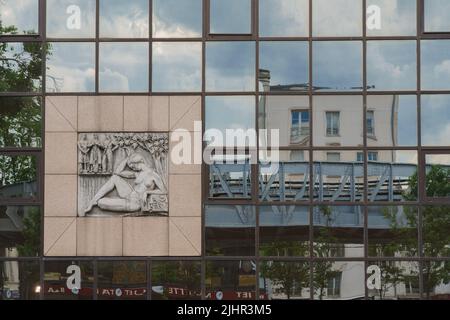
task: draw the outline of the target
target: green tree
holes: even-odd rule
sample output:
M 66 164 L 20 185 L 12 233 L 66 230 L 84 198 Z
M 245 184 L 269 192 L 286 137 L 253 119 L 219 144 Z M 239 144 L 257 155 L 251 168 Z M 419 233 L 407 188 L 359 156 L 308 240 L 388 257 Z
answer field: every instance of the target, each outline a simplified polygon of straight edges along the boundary
M 273 289 L 278 293 L 282 293 L 286 295 L 287 299 L 290 299 L 295 292 L 301 293 L 302 288 L 309 288 L 309 276 L 310 272 L 308 263 L 300 262 L 269 261 L 267 262 L 261 263 L 260 268 L 261 275 L 266 279 L 271 281 Z

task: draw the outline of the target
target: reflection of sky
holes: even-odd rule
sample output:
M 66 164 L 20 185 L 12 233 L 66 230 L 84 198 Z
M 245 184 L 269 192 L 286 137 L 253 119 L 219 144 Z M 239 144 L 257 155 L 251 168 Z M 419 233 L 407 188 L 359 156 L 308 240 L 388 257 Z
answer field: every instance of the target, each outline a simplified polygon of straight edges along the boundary
M 95 37 L 95 30 L 96 0 L 47 0 L 47 37 L 66 37 L 68 38 L 87 37 L 91 38 Z M 73 14 L 65 12 L 70 5 L 75 5 L 79 7 L 81 11 L 81 27 L 79 30 L 75 29 L 74 30 L 67 28 L 67 19 Z
M 153 36 L 158 37 L 201 37 L 202 33 L 202 0 L 153 0 Z
M 424 11 L 425 9 L 425 30 L 429 32 L 450 32 L 450 1 L 446 0 L 425 0 Z
M 395 35 L 397 36 L 416 35 L 416 0 L 367 0 L 367 7 L 374 5 L 378 6 L 381 10 L 381 29 L 377 29 L 371 30 L 367 28 L 367 36 Z
M 47 61 L 46 86 L 47 92 L 90 92 L 95 91 L 95 43 L 52 43 L 50 51 L 51 53 L 48 57 Z
M 421 83 L 422 89 L 450 89 L 450 40 L 425 40 L 421 42 Z
M 308 42 L 297 42 L 289 41 L 285 42 L 273 41 L 269 42 L 260 42 L 260 56 L 259 65 L 260 69 L 265 69 L 271 72 L 270 84 L 274 85 L 299 84 L 308 83 Z
M 255 127 L 255 100 L 254 96 L 208 96 L 205 100 L 205 120 L 206 130 L 211 129 L 216 129 L 222 131 L 223 136 L 225 137 L 225 129 L 242 129 L 247 130 Z M 205 136 L 206 140 L 209 140 L 208 136 L 206 133 Z
M 129 0 L 125 1 L 121 0 L 100 0 L 100 37 L 120 37 L 124 38 L 129 37 L 144 38 L 148 38 L 149 34 L 149 0 Z
M 210 0 L 210 33 L 251 33 L 251 0 Z
M 313 0 L 313 36 L 362 36 L 362 0 Z
M 152 83 L 152 90 L 156 92 L 171 91 L 201 91 L 202 67 L 201 69 L 202 44 L 197 42 L 179 42 L 175 43 L 161 42 L 154 42 L 152 52 L 153 56 Z
M 18 29 L 17 31 L 19 34 L 24 33 L 27 31 L 33 31 L 36 33 L 38 30 L 38 0 L 0 0 L 0 20 L 4 27 L 14 26 Z
M 144 92 L 148 91 L 148 72 L 149 68 L 148 63 L 149 52 L 147 43 L 100 43 L 99 72 L 99 90 L 105 92 Z
M 255 42 L 249 42 L 233 41 L 235 42 L 208 42 L 206 45 L 206 91 L 253 91 L 255 88 Z
M 309 2 L 308 0 L 259 0 L 259 30 L 260 36 L 280 36 L 284 37 L 291 36 L 308 36 Z
M 421 121 L 422 145 L 437 146 L 450 146 L 450 95 L 422 95 L 421 99 Z
M 375 86 L 374 90 L 415 90 L 417 86 L 416 71 L 416 41 L 368 41 L 367 46 L 367 80 L 368 86 Z
M 362 87 L 362 43 L 358 41 L 317 41 L 313 43 L 313 86 L 328 87 L 332 89 L 348 90 L 352 87 Z

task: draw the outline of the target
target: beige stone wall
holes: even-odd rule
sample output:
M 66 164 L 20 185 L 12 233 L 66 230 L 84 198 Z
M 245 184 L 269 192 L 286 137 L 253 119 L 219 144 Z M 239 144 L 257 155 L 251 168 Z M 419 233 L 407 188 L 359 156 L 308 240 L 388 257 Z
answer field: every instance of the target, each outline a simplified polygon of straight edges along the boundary
M 175 129 L 185 129 L 194 134 L 194 121 L 201 121 L 201 96 L 52 96 L 46 98 L 45 145 L 45 186 L 44 255 L 49 256 L 197 256 L 201 254 L 201 165 L 176 165 L 169 162 L 169 217 L 77 217 L 77 136 L 79 132 L 168 132 L 170 136 Z M 174 143 L 170 142 L 169 149 L 172 150 Z

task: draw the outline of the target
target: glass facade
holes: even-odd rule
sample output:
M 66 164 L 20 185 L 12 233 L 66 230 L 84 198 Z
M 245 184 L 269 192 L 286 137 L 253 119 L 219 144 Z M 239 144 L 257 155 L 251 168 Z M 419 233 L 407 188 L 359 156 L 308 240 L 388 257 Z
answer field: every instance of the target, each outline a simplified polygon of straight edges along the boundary
M 0 299 L 293 299 L 450 299 L 450 33 L 448 0 L 251 0 L 245 1 L 201 0 L 142 0 L 124 1 L 98 0 L 26 0 L 20 2 L 5 0 L 0 2 Z M 261 148 L 255 153 L 243 140 L 244 154 L 232 149 L 233 164 L 222 164 L 220 156 L 202 167 L 202 255 L 195 257 L 47 257 L 43 255 L 45 182 L 44 173 L 45 142 L 43 133 L 48 96 L 107 95 L 182 95 L 202 96 L 204 129 L 256 129 L 259 143 L 265 142 L 269 150 Z M 272 129 L 278 129 L 280 162 L 275 170 L 266 160 L 270 158 Z M 70 277 L 79 272 L 81 283 Z M 381 274 L 381 284 L 376 284 L 376 273 Z M 270 130 L 265 135 L 257 129 Z M 205 143 L 212 142 L 206 133 Z M 218 146 L 229 148 L 228 142 Z

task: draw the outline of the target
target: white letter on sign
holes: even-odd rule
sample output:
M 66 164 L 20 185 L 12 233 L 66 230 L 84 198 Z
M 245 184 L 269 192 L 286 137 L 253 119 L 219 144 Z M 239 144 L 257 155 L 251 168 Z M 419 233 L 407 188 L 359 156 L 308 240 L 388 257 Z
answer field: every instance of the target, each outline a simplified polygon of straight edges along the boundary
M 381 288 L 381 272 L 380 268 L 376 265 L 369 265 L 367 269 L 367 274 L 370 274 L 367 279 L 367 288 L 371 290 L 375 289 L 380 290 Z

